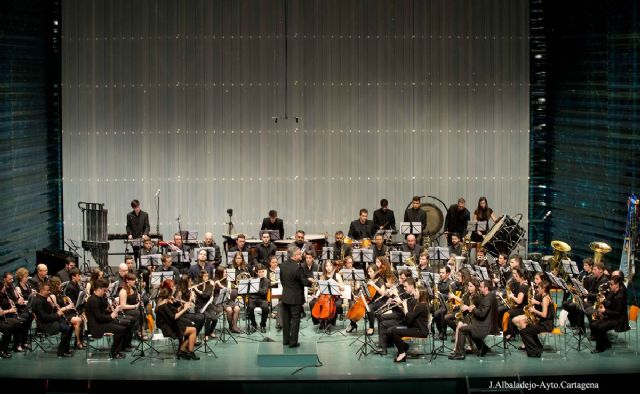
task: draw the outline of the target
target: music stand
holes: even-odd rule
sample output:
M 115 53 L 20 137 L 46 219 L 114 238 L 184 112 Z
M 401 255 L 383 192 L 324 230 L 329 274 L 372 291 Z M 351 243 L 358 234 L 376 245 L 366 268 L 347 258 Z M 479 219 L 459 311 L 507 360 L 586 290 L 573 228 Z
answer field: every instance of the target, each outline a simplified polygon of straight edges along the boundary
M 570 275 L 579 275 L 579 270 L 575 261 L 566 259 L 562 260 L 561 260 L 564 272 L 565 272 Z
M 531 263 L 531 260 L 523 260 L 523 263 L 525 267 L 525 271 L 528 272 L 535 272 L 535 271 Z
M 340 290 L 338 282 L 332 279 L 327 280 L 319 280 L 318 283 L 320 295 L 325 295 L 341 297 L 342 293 Z M 332 331 L 331 324 L 326 324 L 322 334 L 318 340 L 319 340 L 325 335 L 331 336 L 336 332 L 344 336 L 344 334 L 339 330 Z M 320 320 L 323 321 L 328 322 L 328 320 Z
M 358 361 L 363 355 L 366 356 L 371 352 L 375 352 L 376 348 L 373 343 L 372 338 L 373 334 L 367 334 L 368 320 L 368 313 L 370 307 L 366 299 L 368 296 L 370 299 L 370 294 L 366 285 L 365 286 L 361 286 L 361 290 L 359 295 L 364 303 L 366 312 L 365 312 L 363 321 L 364 325 L 363 334 L 356 338 L 349 346 L 358 341 L 363 344 L 356 350 L 356 354 L 358 354 Z
M 391 251 L 390 253 L 390 257 L 391 263 L 396 263 L 402 265 L 404 261 L 411 257 L 412 256 L 412 252 L 395 251 Z
M 441 261 L 445 260 L 447 261 L 449 260 L 450 252 L 448 247 L 429 247 L 428 250 L 429 255 L 429 259 L 432 261 Z
M 570 278 L 576 292 L 572 293 L 575 295 L 574 299 L 577 309 L 582 313 L 587 314 L 586 308 L 588 304 L 581 298 L 588 295 L 588 291 L 584 287 L 580 281 L 573 277 Z M 572 330 L 572 336 L 577 339 L 578 343 L 576 351 L 580 351 L 582 342 L 586 333 L 584 331 L 581 327 L 578 327 L 577 330 Z M 591 350 L 590 346 L 587 344 L 587 348 Z M 584 320 L 584 315 L 580 317 Z
M 225 334 L 229 336 L 236 344 L 238 343 L 233 334 L 227 326 L 229 322 L 226 317 L 227 316 L 224 304 L 226 302 L 230 299 L 230 293 L 229 289 L 225 287 L 226 288 L 221 288 L 219 293 L 214 302 L 214 306 L 221 306 L 223 311 L 222 310 L 223 320 L 222 329 L 220 333 L 220 337 L 218 338 L 217 342 L 221 342 L 226 343 L 227 339 L 225 338 Z
M 233 267 L 233 261 L 234 257 L 237 252 L 229 252 L 231 253 L 227 254 L 227 267 Z M 248 257 L 248 252 L 241 252 L 242 255 L 245 263 L 248 265 L 249 264 Z
M 249 330 L 248 311 L 249 305 L 249 295 L 259 293 L 260 282 L 260 278 L 253 278 L 251 279 L 244 279 L 239 281 L 238 286 L 238 295 L 243 295 L 243 300 L 245 312 L 246 328 L 247 326 L 246 332 L 249 336 L 251 333 Z M 248 339 L 254 341 L 259 341 L 249 337 L 238 337 Z
M 429 271 L 422 271 L 420 274 L 421 276 L 426 289 L 427 289 L 427 292 L 431 291 L 430 297 L 431 295 L 432 297 L 433 293 L 431 290 L 435 283 L 435 275 L 433 272 Z
M 490 280 L 490 278 L 486 267 L 482 266 L 476 266 L 476 277 L 477 275 L 480 281 L 485 280 Z
M 160 254 L 151 254 L 147 255 L 141 255 L 140 258 L 140 267 L 148 268 L 149 266 L 156 267 L 161 265 L 162 255 Z
M 543 272 L 543 270 L 539 263 L 538 262 L 533 260 L 529 260 L 529 261 L 533 268 L 536 273 Z
M 398 265 L 397 267 L 396 265 L 396 271 L 399 273 L 403 271 L 404 270 L 408 270 L 411 272 L 412 278 L 420 279 L 418 278 L 418 274 L 417 267 L 413 266 L 402 265 Z
M 474 233 L 479 231 L 480 232 L 486 232 L 488 223 L 488 221 L 478 221 L 476 222 L 469 222 L 467 226 L 467 233 L 470 232 Z
M 319 259 L 323 261 L 330 260 L 334 260 L 334 252 L 333 247 L 328 246 L 330 247 L 324 246 L 326 247 L 322 247 L 321 258 Z
M 401 222 L 400 225 L 400 233 L 406 235 L 404 236 L 411 234 L 418 236 L 422 234 L 422 223 L 420 222 Z
M 352 254 L 354 265 L 355 266 L 356 264 L 360 267 L 368 268 L 368 264 L 373 262 L 373 250 L 369 249 L 353 249 Z
M 259 239 L 261 239 L 263 234 L 267 232 L 270 236 L 270 241 L 277 241 L 281 239 L 279 230 L 260 230 L 259 233 Z
M 276 251 L 276 256 L 279 261 L 279 264 L 281 264 L 285 262 L 287 258 L 287 251 Z
M 157 297 L 158 290 L 161 285 L 165 280 L 169 279 L 174 280 L 174 275 L 172 271 L 162 271 L 158 272 L 151 272 L 149 277 L 151 293 L 150 291 L 150 299 L 156 299 Z

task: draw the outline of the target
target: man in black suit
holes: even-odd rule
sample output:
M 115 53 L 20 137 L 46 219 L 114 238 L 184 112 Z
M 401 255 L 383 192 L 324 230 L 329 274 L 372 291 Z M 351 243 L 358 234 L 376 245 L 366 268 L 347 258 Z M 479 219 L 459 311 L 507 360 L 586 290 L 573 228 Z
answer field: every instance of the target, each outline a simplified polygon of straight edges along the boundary
M 388 208 L 388 200 L 383 198 L 380 202 L 381 208 L 374 211 L 373 218 L 374 225 L 377 230 L 395 230 L 395 219 L 394 212 Z
M 629 330 L 627 307 L 627 293 L 621 276 L 614 276 L 609 282 L 610 290 L 600 307 L 597 311 L 593 311 L 597 314 L 597 319 L 591 321 L 590 326 L 592 335 L 596 341 L 596 347 L 591 353 L 599 353 L 611 348 L 611 343 L 607 336 L 607 331 L 612 329 L 616 331 L 621 332 Z
M 283 288 L 281 301 L 282 303 L 283 339 L 283 345 L 293 348 L 299 346 L 298 338 L 302 307 L 304 303 L 304 287 L 307 281 L 299 264 L 301 260 L 302 256 L 300 249 L 294 246 L 289 249 L 289 259 L 280 266 L 280 276 Z
M 499 330 L 498 327 L 497 302 L 495 295 L 491 291 L 491 280 L 482 280 L 479 286 L 481 297 L 477 306 L 472 304 L 471 306 L 463 305 L 460 310 L 470 312 L 472 317 L 471 324 L 459 326 L 457 330 L 456 347 L 455 351 L 449 356 L 449 359 L 456 360 L 465 360 L 464 347 L 467 336 L 470 336 L 479 352 L 480 357 L 484 356 L 489 350 L 483 339 L 490 334 L 497 334 Z
M 277 211 L 273 210 L 270 210 L 267 218 L 264 218 L 261 226 L 261 230 L 279 230 L 280 240 L 284 239 L 284 225 L 282 219 L 277 218 Z
M 131 327 L 118 324 L 116 319 L 118 315 L 119 306 L 110 313 L 107 310 L 107 302 L 105 294 L 110 283 L 105 279 L 98 279 L 95 284 L 95 288 L 93 292 L 86 303 L 85 312 L 87 319 L 87 325 L 89 333 L 95 337 L 101 337 L 106 333 L 113 333 L 114 337 L 110 352 L 111 358 L 118 359 L 126 358 L 122 352 L 125 340 L 130 333 Z
M 368 220 L 368 213 L 367 209 L 363 208 L 359 212 L 359 218 L 351 222 L 348 234 L 349 237 L 356 240 L 362 240 L 363 238 L 367 238 L 372 239 L 376 231 L 373 221 Z
M 38 293 L 32 301 L 32 310 L 36 317 L 37 324 L 40 330 L 49 334 L 55 334 L 59 332 L 62 334 L 58 347 L 58 357 L 69 357 L 73 354 L 70 351 L 70 343 L 73 331 L 73 326 L 68 323 L 64 316 L 65 310 L 69 310 L 70 306 L 59 308 L 56 311 L 48 299 L 50 292 L 50 287 L 48 283 L 44 283 L 40 285 Z

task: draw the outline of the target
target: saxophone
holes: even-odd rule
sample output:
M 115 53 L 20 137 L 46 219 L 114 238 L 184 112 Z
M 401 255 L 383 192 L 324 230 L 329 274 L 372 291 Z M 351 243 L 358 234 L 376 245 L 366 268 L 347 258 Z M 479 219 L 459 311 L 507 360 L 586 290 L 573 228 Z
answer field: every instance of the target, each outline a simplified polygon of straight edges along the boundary
M 511 282 L 513 279 L 512 277 L 507 283 L 505 287 L 506 287 L 506 296 L 504 299 L 504 301 L 506 305 L 509 309 L 513 309 L 517 306 L 514 299 L 510 297 L 514 294 L 513 293 L 511 289 Z
M 467 311 L 462 311 L 462 305 L 465 305 L 464 300 L 465 296 L 467 296 L 470 304 L 472 301 L 471 297 L 469 294 L 468 290 L 463 293 L 462 297 L 461 297 L 463 301 L 461 305 L 460 304 L 460 309 L 456 312 L 455 317 L 456 321 L 459 322 L 468 322 L 469 312 Z
M 598 293 L 596 299 L 596 300 L 593 304 L 593 308 L 594 310 L 592 314 L 592 320 L 598 320 L 603 318 L 603 314 L 598 310 L 602 307 L 605 294 L 609 292 L 609 282 L 600 285 L 598 289 Z
M 448 298 L 446 302 L 446 306 L 447 314 L 451 314 L 453 310 L 455 303 L 455 299 L 451 298 Z M 453 294 L 453 290 L 452 288 L 453 282 L 450 282 L 449 287 L 449 294 Z
M 528 301 L 527 305 L 524 310 L 525 315 L 526 317 L 527 323 L 529 326 L 533 326 L 539 322 L 539 317 L 533 312 L 528 308 L 534 308 L 533 302 L 532 302 L 534 298 L 534 287 L 533 285 L 529 287 L 528 297 Z
M 440 309 L 441 305 L 440 294 L 439 289 L 437 285 L 434 280 L 434 287 L 435 289 L 434 294 L 434 298 L 432 301 L 433 309 L 434 307 L 434 312 Z
M 471 234 L 470 232 L 464 237 L 463 242 L 463 244 L 461 250 L 461 255 L 464 257 L 468 257 L 469 247 L 471 240 Z

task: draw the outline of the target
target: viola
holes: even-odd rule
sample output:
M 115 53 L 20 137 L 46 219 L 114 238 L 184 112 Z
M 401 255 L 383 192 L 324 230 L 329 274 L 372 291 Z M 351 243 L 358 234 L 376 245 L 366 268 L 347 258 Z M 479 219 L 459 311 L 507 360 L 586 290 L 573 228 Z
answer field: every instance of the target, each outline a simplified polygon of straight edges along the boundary
M 319 320 L 328 320 L 333 319 L 336 313 L 336 308 L 335 301 L 333 296 L 328 294 L 323 294 L 319 296 L 317 301 L 312 310 L 312 316 Z

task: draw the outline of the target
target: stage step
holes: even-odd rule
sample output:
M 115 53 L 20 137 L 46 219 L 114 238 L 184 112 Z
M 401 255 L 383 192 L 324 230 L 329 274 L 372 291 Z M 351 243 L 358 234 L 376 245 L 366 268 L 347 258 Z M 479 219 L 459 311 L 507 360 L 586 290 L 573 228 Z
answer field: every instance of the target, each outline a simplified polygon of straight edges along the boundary
M 311 343 L 301 343 L 299 347 L 295 348 L 290 348 L 277 342 L 263 342 L 259 344 L 257 356 L 258 365 L 262 367 L 296 367 L 313 366 L 318 364 L 317 347 L 315 342 Z

